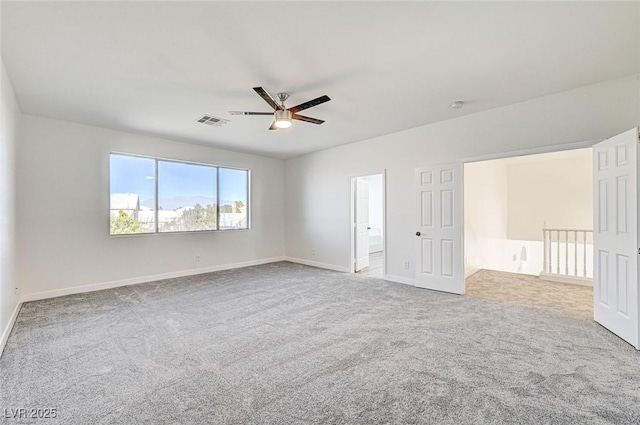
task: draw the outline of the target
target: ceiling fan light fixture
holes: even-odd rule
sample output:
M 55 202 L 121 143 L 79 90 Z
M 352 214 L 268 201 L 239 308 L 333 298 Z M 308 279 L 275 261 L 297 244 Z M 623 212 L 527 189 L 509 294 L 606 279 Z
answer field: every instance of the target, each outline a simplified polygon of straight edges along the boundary
M 282 129 L 289 128 L 292 124 L 291 119 L 292 121 L 292 115 L 291 111 L 287 110 L 280 110 L 280 109 L 275 111 L 275 126 Z
M 298 112 L 324 103 L 331 100 L 327 94 L 289 108 L 284 105 L 289 96 L 286 92 L 278 93 L 278 100 L 274 99 L 263 87 L 254 87 L 253 89 L 273 110 L 273 112 L 258 112 L 236 111 L 229 111 L 233 115 L 269 115 L 275 117 L 268 129 L 271 130 L 285 129 L 292 126 L 292 120 L 296 120 L 318 125 L 325 122 L 322 120 L 298 114 Z

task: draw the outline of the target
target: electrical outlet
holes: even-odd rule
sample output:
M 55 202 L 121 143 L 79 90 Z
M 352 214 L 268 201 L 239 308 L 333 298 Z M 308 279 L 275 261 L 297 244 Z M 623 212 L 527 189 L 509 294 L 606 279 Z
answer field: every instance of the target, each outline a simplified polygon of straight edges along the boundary
M 312 255 L 315 256 L 317 252 L 316 253 L 316 249 L 312 249 Z
M 196 255 L 195 257 L 195 261 L 196 263 L 200 262 L 200 255 Z
M 409 261 L 405 261 L 404 263 L 404 267 L 405 269 L 409 269 L 410 267 L 410 263 Z

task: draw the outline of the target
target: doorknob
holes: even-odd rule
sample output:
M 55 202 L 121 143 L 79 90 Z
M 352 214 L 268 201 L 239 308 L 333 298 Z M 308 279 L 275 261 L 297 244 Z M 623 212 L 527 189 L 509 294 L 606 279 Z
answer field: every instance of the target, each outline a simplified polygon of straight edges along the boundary
M 419 232 L 416 232 L 416 236 L 421 236 L 421 232 L 417 231 Z

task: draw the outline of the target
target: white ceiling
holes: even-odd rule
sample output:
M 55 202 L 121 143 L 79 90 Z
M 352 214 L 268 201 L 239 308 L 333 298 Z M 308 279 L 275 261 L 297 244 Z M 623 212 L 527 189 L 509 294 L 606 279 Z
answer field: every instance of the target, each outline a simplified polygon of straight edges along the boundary
M 371 2 L 83 2 L 1 2 L 2 56 L 24 113 L 284 158 L 369 138 L 640 72 L 640 2 L 552 3 Z M 326 94 L 333 99 L 302 114 L 326 120 L 321 126 L 296 121 L 289 130 L 267 131 L 272 119 L 267 116 L 229 116 L 228 110 L 269 111 L 269 107 L 251 88 L 262 85 L 273 94 L 283 90 L 291 94 L 287 107 Z M 194 122 L 204 113 L 231 120 L 219 129 Z M 462 110 L 451 110 L 448 105 L 457 99 L 467 102 Z

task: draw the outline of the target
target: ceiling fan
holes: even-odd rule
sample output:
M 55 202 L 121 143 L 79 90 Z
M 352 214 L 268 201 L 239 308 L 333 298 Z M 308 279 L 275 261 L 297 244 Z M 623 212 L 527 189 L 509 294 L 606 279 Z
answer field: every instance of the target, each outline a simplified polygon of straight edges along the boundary
M 274 110 L 273 112 L 258 112 L 228 111 L 232 115 L 274 115 L 274 120 L 268 130 L 274 130 L 287 128 L 291 126 L 293 120 L 297 120 L 317 124 L 323 124 L 323 120 L 313 118 L 297 114 L 297 112 L 313 107 L 331 100 L 328 96 L 324 95 L 290 108 L 286 108 L 284 103 L 290 96 L 286 93 L 277 93 L 277 102 L 263 87 L 254 87 L 253 90 L 257 92 Z

